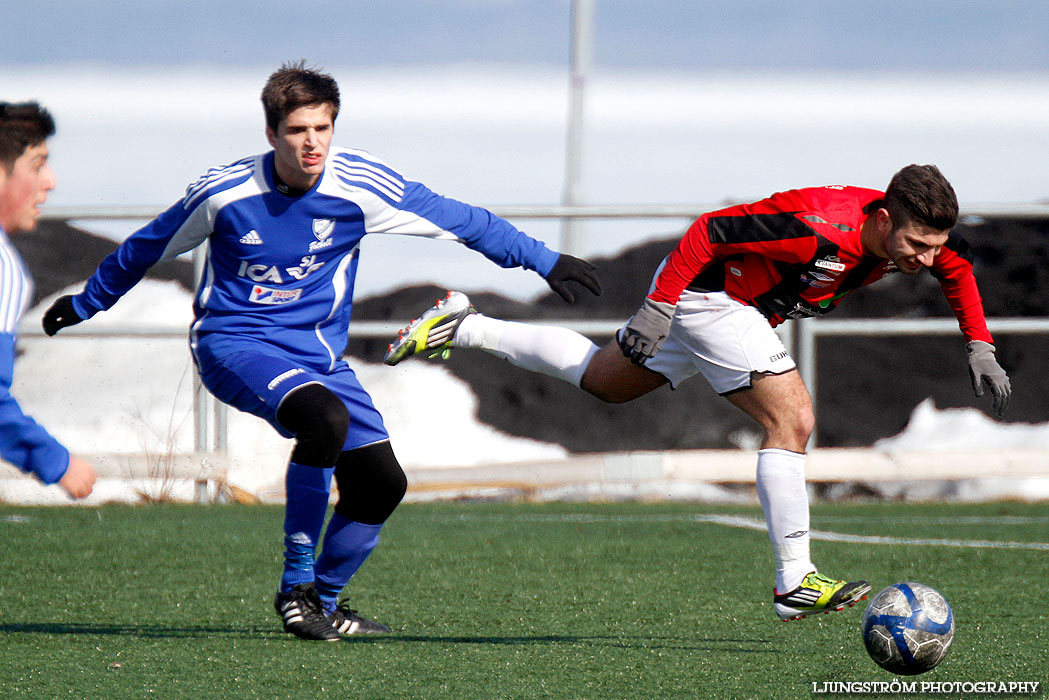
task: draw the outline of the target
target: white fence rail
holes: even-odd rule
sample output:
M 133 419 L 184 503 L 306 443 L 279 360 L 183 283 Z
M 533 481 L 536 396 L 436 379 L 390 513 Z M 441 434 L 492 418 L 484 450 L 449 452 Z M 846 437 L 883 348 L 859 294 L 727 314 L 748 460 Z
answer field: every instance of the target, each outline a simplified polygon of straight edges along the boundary
M 959 333 L 957 323 L 952 319 L 880 319 L 862 320 L 804 319 L 778 328 L 787 348 L 792 348 L 800 371 L 808 386 L 818 413 L 816 340 L 820 337 L 930 335 Z M 489 207 L 493 213 L 508 219 L 691 219 L 725 205 L 625 205 L 575 206 L 515 205 Z M 212 399 L 195 377 L 194 426 L 194 445 L 197 452 L 226 451 L 226 406 Z M 96 206 L 92 207 L 48 207 L 42 218 L 54 220 L 150 220 L 164 209 L 154 206 L 126 207 Z M 979 204 L 961 207 L 961 220 L 971 222 L 992 218 L 1049 219 L 1049 204 Z M 66 336 L 124 338 L 185 338 L 187 332 L 166 327 L 130 326 L 119 328 L 93 328 L 89 325 L 66 328 L 61 332 Z M 988 318 L 989 329 L 995 334 L 1049 334 L 1049 319 L 1009 318 Z M 623 319 L 595 320 L 558 320 L 555 324 L 594 337 L 609 337 L 623 324 Z M 350 338 L 391 338 L 402 326 L 397 322 L 354 321 L 349 330 Z M 22 336 L 38 337 L 43 335 L 35 319 L 26 323 L 18 330 Z M 199 271 L 202 260 L 199 247 L 194 253 L 194 261 Z

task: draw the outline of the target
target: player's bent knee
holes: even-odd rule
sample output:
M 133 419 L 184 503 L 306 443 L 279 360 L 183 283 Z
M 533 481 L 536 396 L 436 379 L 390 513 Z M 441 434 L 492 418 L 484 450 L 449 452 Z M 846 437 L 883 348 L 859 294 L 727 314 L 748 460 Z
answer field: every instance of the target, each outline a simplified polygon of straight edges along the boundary
M 801 444 L 805 444 L 815 429 L 815 417 L 810 405 L 799 409 L 795 411 L 791 425 L 791 429 L 795 437 Z
M 296 445 L 290 461 L 308 466 L 329 467 L 335 463 L 344 444 L 349 427 L 350 418 L 348 410 L 340 398 L 320 384 L 309 384 L 293 391 L 283 401 L 277 415 L 278 422 L 295 435 Z
M 783 419 L 774 422 L 765 429 L 772 444 L 794 451 L 803 452 L 815 427 L 815 420 L 812 411 L 799 409 Z
M 810 408 L 804 415 L 800 417 L 799 423 L 799 434 L 807 441 L 815 429 L 815 416 Z
M 385 441 L 357 449 L 346 451 L 340 454 L 336 463 L 335 476 L 340 496 L 334 509 L 349 520 L 368 524 L 381 524 L 391 515 L 404 497 L 407 487 L 407 478 L 396 457 L 389 442 Z

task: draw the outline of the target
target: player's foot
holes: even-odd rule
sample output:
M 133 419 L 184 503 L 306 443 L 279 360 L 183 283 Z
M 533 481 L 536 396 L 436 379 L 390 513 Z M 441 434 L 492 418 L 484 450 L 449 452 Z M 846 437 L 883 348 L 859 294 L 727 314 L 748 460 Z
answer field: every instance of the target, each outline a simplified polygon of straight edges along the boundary
M 467 296 L 461 292 L 449 291 L 446 296 L 400 331 L 395 341 L 389 345 L 383 362 L 388 365 L 395 365 L 408 356 L 432 350 L 435 354 L 441 354 L 445 358 L 450 350 L 450 343 L 463 319 L 475 312 Z
M 777 594 L 774 588 L 774 610 L 781 620 L 800 620 L 810 615 L 843 610 L 846 606 L 852 607 L 858 602 L 866 599 L 872 587 L 865 581 L 848 582 L 832 579 L 816 572 L 810 572 L 803 580 L 799 587 L 787 593 Z
M 344 635 L 365 634 L 384 634 L 390 632 L 390 628 L 382 624 L 359 615 L 357 611 L 348 608 L 345 600 L 335 606 L 335 609 L 327 615 L 332 627 L 339 633 Z
M 338 641 L 340 637 L 339 633 L 325 614 L 321 602 L 312 582 L 294 586 L 291 591 L 284 593 L 278 591 L 274 601 L 274 606 L 277 613 L 283 620 L 284 630 L 303 639 L 329 641 Z

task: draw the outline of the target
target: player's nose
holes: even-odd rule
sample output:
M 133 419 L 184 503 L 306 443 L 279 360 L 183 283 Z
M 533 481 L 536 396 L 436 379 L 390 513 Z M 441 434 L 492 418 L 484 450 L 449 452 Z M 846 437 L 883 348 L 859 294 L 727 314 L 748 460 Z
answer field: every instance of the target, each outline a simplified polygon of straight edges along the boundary
M 924 266 L 929 267 L 933 264 L 933 261 L 935 257 L 935 251 L 929 250 L 922 253 L 917 256 L 917 261 Z
M 55 189 L 57 183 L 52 169 L 47 165 L 44 166 L 43 179 L 41 185 L 41 189 L 45 192 Z

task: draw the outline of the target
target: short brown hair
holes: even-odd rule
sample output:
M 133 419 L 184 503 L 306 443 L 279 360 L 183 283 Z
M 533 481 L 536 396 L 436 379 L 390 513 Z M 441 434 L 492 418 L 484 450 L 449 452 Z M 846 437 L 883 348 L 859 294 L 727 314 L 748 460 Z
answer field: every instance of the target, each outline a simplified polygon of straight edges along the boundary
M 55 133 L 55 123 L 50 113 L 36 102 L 12 103 L 0 102 L 0 165 L 8 174 L 12 171 L 15 162 L 29 147 L 39 145 Z
M 269 76 L 261 95 L 267 126 L 276 132 L 281 121 L 294 110 L 306 106 L 313 106 L 328 103 L 332 108 L 332 122 L 338 116 L 340 105 L 339 89 L 335 80 L 329 75 L 308 67 L 303 59 L 296 62 L 286 62 L 275 72 Z
M 949 230 L 957 223 L 959 207 L 956 195 L 952 186 L 935 165 L 920 165 L 912 164 L 903 168 L 894 175 L 885 192 L 884 205 L 890 215 L 894 228 L 913 222 L 927 226 L 937 230 Z

